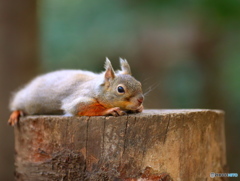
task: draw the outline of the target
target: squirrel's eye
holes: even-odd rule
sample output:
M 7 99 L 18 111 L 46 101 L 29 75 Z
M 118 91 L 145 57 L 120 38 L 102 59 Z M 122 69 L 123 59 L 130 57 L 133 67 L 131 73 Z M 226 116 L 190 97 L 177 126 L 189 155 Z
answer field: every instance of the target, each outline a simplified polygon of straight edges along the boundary
M 119 93 L 124 93 L 125 91 L 123 87 L 122 86 L 118 86 L 118 89 L 117 89 Z

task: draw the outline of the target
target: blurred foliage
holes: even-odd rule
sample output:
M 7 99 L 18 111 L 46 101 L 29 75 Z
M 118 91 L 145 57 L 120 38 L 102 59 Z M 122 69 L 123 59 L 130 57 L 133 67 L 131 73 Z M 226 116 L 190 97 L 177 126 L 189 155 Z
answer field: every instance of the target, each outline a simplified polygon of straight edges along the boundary
M 122 45 L 121 49 L 127 49 L 129 45 L 122 37 L 130 37 L 128 36 L 135 33 L 131 23 L 132 21 L 131 16 L 124 7 L 124 3 L 120 1 L 111 1 L 107 0 L 99 1 L 71 1 L 71 4 L 67 1 L 61 1 L 53 0 L 51 1 L 47 1 L 41 2 L 41 18 L 42 46 L 43 58 L 47 66 L 45 67 L 56 67 L 56 61 L 59 66 L 67 66 L 72 67 L 78 65 L 88 68 L 94 68 L 97 62 L 89 61 L 83 61 L 92 59 L 96 57 L 100 57 L 102 58 L 111 55 L 113 51 L 118 49 L 120 44 Z M 69 63 L 65 63 L 66 59 Z M 102 55 L 103 51 L 106 54 Z M 129 42 L 132 39 L 128 39 Z
M 166 92 L 168 92 L 171 107 L 174 108 L 197 108 L 201 106 L 201 101 L 202 99 L 201 94 L 203 82 L 199 68 L 194 62 L 190 61 L 185 61 L 187 62 L 177 64 L 169 71 L 166 79 L 164 83 L 164 87 L 166 87 Z M 175 86 L 171 86 L 172 83 Z

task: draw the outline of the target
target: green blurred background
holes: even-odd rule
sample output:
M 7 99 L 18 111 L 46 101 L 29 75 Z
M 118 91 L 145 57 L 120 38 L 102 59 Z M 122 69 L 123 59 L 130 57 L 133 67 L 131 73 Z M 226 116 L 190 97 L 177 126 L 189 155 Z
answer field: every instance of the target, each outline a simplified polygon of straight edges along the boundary
M 206 0 L 157 0 L 153 1 L 121 0 L 112 1 L 108 0 L 95 1 L 91 0 L 43 0 L 39 1 L 29 0 L 16 2 L 12 0 L 7 2 L 0 0 L 0 78 L 1 82 L 0 105 L 1 120 L 0 125 L 0 180 L 13 180 L 14 163 L 14 142 L 12 129 L 5 124 L 10 113 L 7 109 L 7 105 L 12 92 L 38 74 L 58 69 L 85 69 L 97 72 L 102 71 L 105 57 L 109 57 L 114 67 L 119 68 L 119 57 L 125 58 L 129 61 L 134 76 L 142 82 L 144 91 L 150 91 L 145 100 L 145 108 L 172 109 L 195 108 L 223 109 L 226 113 L 226 119 L 225 124 L 226 128 L 227 156 L 229 172 L 240 174 L 240 113 L 239 108 L 240 104 L 240 83 L 239 79 L 240 67 L 240 0 L 220 0 L 216 1 Z

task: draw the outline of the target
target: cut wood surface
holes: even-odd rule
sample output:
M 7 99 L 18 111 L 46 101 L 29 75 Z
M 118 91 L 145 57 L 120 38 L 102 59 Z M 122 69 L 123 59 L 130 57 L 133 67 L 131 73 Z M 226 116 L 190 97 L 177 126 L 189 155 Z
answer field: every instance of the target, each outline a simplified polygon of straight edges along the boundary
M 15 161 L 16 169 L 15 176 L 16 180 L 90 180 L 110 180 L 114 181 L 121 180 L 129 181 L 142 180 L 172 180 L 176 181 L 213 180 L 210 176 L 210 172 L 220 173 L 224 173 L 226 165 L 224 122 L 224 112 L 216 110 L 145 110 L 143 113 L 117 117 L 106 117 L 102 116 L 96 117 L 74 117 L 52 116 L 29 116 L 21 118 L 19 124 L 15 126 L 15 148 L 16 152 Z M 215 178 L 217 181 L 223 178 Z

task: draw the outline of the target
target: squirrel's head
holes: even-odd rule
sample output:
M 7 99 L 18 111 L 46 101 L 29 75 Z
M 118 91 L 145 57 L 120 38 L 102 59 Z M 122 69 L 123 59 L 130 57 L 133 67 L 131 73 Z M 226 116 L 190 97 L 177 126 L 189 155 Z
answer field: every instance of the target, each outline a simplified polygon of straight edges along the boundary
M 106 59 L 105 67 L 106 71 L 104 73 L 104 83 L 101 85 L 103 89 L 103 95 L 102 99 L 107 107 L 119 107 L 123 110 L 131 110 L 133 111 L 138 109 L 142 105 L 144 97 L 142 92 L 142 88 L 141 83 L 131 76 L 131 72 L 130 67 L 126 59 L 120 59 L 121 70 L 116 73 L 114 71 L 111 64 L 110 60 L 107 58 Z

